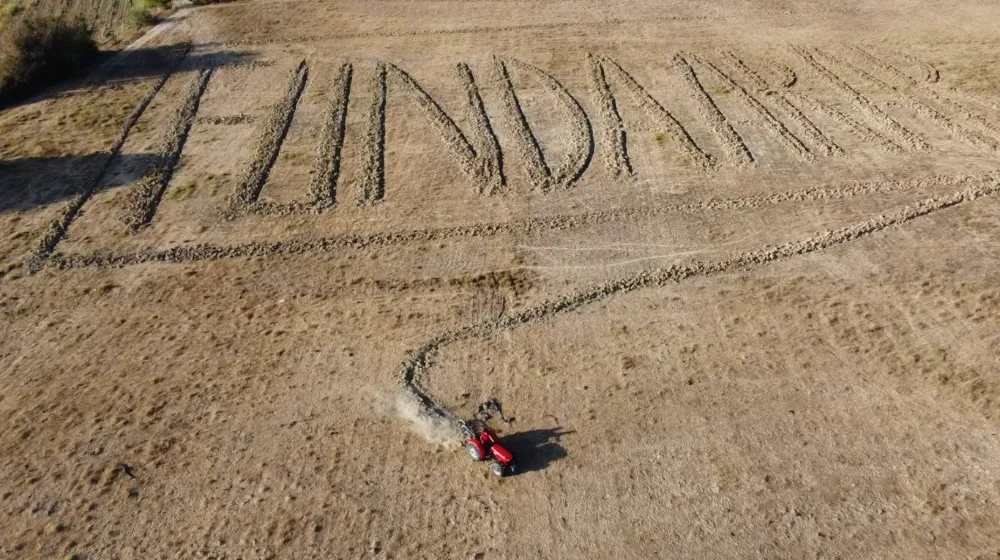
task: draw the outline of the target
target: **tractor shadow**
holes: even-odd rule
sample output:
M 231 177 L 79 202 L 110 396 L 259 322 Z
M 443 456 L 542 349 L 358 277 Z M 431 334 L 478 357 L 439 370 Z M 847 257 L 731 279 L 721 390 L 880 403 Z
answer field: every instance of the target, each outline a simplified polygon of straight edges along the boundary
M 518 474 L 534 471 L 544 470 L 553 462 L 566 457 L 566 451 L 559 442 L 564 435 L 575 433 L 558 428 L 533 430 L 511 434 L 502 438 L 501 444 L 508 448 L 516 457 Z

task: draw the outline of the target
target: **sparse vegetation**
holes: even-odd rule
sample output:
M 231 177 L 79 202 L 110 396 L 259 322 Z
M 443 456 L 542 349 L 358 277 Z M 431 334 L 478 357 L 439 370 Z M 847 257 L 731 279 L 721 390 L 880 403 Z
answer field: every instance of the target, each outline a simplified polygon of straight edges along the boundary
M 154 22 L 154 18 L 151 12 L 147 9 L 136 4 L 134 4 L 128 9 L 127 18 L 129 24 L 135 27 L 142 27 L 150 25 Z
M 167 197 L 174 200 L 184 200 L 193 194 L 197 188 L 197 184 L 194 182 L 187 182 L 178 187 L 172 189 L 167 192 Z
M 22 15 L 12 20 L 9 31 L 0 36 L 0 107 L 29 95 L 77 70 L 97 53 L 97 48 L 87 24 L 80 18 L 58 18 L 33 15 Z
M 96 35 L 103 44 L 113 44 L 135 34 L 134 28 L 149 25 L 170 8 L 170 0 L 134 0 L 125 17 L 132 26 L 123 26 L 119 19 L 113 22 L 105 21 L 95 30 L 87 21 L 96 22 L 93 14 L 82 8 L 54 9 L 50 6 L 32 3 L 10 2 L 0 3 L 0 108 L 23 98 L 77 71 L 98 52 Z M 124 36 L 115 30 L 125 30 Z
M 733 91 L 730 87 L 723 85 L 710 85 L 705 88 L 708 93 L 716 95 L 723 95 L 731 93 Z
M 1000 75 L 1000 1 L 953 0 L 923 11 L 911 0 L 833 2 L 594 0 L 450 2 L 241 0 L 224 6 L 170 9 L 136 0 L 0 0 L 24 8 L 12 20 L 44 14 L 85 18 L 102 53 L 81 72 L 0 113 L 0 511 L 0 558 L 348 558 L 687 557 L 947 557 L 1000 560 L 1000 108 L 1000 91 L 960 88 L 961 76 Z M 490 474 L 496 444 L 518 458 L 517 473 Z M 157 26 L 135 27 L 126 19 L 133 6 Z M 927 141 L 924 151 L 903 143 L 901 129 Z M 489 425 L 501 440 L 465 440 Z
M 170 0 L 133 0 L 132 4 L 128 11 L 127 17 L 130 24 L 136 27 L 141 27 L 153 24 L 161 13 L 170 8 Z
M 12 2 L 0 5 L 0 29 L 4 29 L 10 24 L 14 17 L 22 11 L 21 5 Z

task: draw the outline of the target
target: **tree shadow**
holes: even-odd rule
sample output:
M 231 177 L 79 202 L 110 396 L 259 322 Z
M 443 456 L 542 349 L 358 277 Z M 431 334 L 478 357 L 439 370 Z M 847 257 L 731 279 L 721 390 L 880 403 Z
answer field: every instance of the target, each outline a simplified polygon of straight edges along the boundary
M 162 75 L 175 68 L 184 71 L 194 71 L 249 64 L 256 60 L 256 54 L 245 51 L 219 51 L 197 52 L 188 43 L 115 51 L 100 51 L 85 68 L 65 77 L 62 81 L 42 87 L 35 93 L 0 106 L 0 113 L 19 106 L 47 100 L 71 97 L 101 86 L 119 87 L 135 81 Z M 182 64 L 178 68 L 177 63 L 182 60 Z
M 553 462 L 566 457 L 566 452 L 559 442 L 563 436 L 575 432 L 562 430 L 562 428 L 557 427 L 549 429 L 541 429 L 515 433 L 502 438 L 501 444 L 509 449 L 515 456 L 517 463 L 517 474 L 546 469 Z
M 93 76 L 103 83 L 117 84 L 160 75 L 171 68 L 191 47 L 187 44 L 134 49 L 113 53 L 103 53 L 104 60 L 100 68 L 100 74 Z M 186 71 L 194 71 L 249 64 L 256 60 L 257 54 L 245 51 L 216 51 L 200 52 L 196 49 L 187 54 L 180 69 Z
M 37 157 L 0 161 L 0 214 L 31 209 L 65 201 L 76 195 L 83 184 L 92 181 L 108 155 L 101 153 L 79 156 Z M 136 170 L 148 169 L 155 161 L 158 155 L 151 153 L 120 154 L 114 164 Z M 98 187 L 104 190 L 132 183 L 136 177 L 126 174 L 116 174 L 108 173 Z
M 96 87 L 119 87 L 132 81 L 149 79 L 175 69 L 186 72 L 204 69 L 254 63 L 255 54 L 237 51 L 219 52 L 189 52 L 189 45 L 182 44 L 124 51 L 83 78 L 57 84 L 25 100 L 7 107 L 49 99 L 70 98 L 91 91 Z M 95 179 L 104 163 L 105 156 L 102 152 L 84 155 L 56 155 L 41 157 L 30 157 L 0 161 L 0 213 L 22 211 L 67 200 L 74 196 Z M 139 170 L 140 174 L 155 162 L 156 154 L 119 154 L 112 165 L 114 170 L 126 170 L 124 177 L 109 173 L 102 179 L 98 188 L 104 190 L 131 182 L 129 170 Z M 47 129 L 35 131 L 36 124 L 30 119 L 20 121 L 14 118 L 4 129 L 19 133 L 26 132 L 28 136 L 55 132 Z

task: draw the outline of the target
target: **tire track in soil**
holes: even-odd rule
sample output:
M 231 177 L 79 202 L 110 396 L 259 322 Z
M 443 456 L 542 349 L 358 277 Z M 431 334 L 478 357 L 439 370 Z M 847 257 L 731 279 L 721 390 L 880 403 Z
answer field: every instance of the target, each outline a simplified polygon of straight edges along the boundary
M 760 75 L 732 52 L 725 52 L 723 55 L 731 68 L 736 70 L 750 85 L 757 93 L 764 96 L 789 121 L 795 124 L 810 143 L 825 156 L 835 156 L 845 154 L 844 150 L 825 134 L 816 124 L 788 99 L 784 92 L 778 91 L 770 86 Z
M 744 168 L 756 165 L 755 158 L 742 138 L 734 129 L 725 115 L 719 108 L 711 96 L 704 88 L 696 72 L 689 62 L 681 55 L 676 55 L 672 61 L 687 85 L 690 96 L 694 99 L 697 111 L 702 118 L 706 120 L 722 147 L 727 159 L 737 167 Z
M 580 104 L 556 78 L 541 69 L 516 59 L 508 59 L 507 62 L 523 73 L 532 75 L 558 100 L 565 120 L 570 123 L 572 140 L 570 148 L 563 161 L 548 177 L 548 185 L 562 188 L 569 188 L 576 182 L 588 167 L 594 152 L 593 130 L 587 115 Z M 550 169 L 546 163 L 545 168 Z
M 84 186 L 79 191 L 53 220 L 42 235 L 39 245 L 27 258 L 27 267 L 30 274 L 40 271 L 59 243 L 65 236 L 71 224 L 105 177 L 113 162 L 120 153 L 130 133 L 157 94 L 161 91 L 169 79 L 180 67 L 192 49 L 192 45 L 187 45 L 178 52 L 177 59 L 155 83 L 151 89 L 138 103 L 123 125 L 122 130 L 115 142 L 102 156 L 102 162 L 98 171 L 90 181 Z
M 751 86 L 759 91 L 775 91 L 779 89 L 788 89 L 794 86 L 798 81 L 798 75 L 790 68 L 776 60 L 756 55 L 751 55 L 746 58 L 756 64 L 758 69 L 754 69 L 742 58 L 731 51 L 722 51 L 722 55 L 730 65 L 735 67 L 746 76 Z M 765 73 L 770 73 L 770 79 L 761 75 Z M 772 86 L 771 83 L 778 83 L 780 86 Z
M 772 73 L 774 78 L 778 81 L 783 89 L 787 89 L 791 88 L 798 83 L 798 75 L 793 69 L 778 61 L 771 59 L 760 58 L 761 66 L 763 69 Z
M 232 218 L 247 211 L 247 207 L 256 202 L 276 161 L 282 145 L 290 127 L 300 98 L 308 79 L 308 66 L 303 59 L 292 71 L 282 100 L 264 121 L 253 155 L 239 179 L 230 201 L 229 208 L 224 212 L 227 217 Z
M 340 172 L 341 158 L 346 128 L 346 122 L 353 70 L 351 63 L 344 63 L 334 76 L 330 89 L 333 93 L 327 109 L 322 117 L 323 125 L 320 141 L 317 148 L 317 159 L 312 174 L 312 178 L 309 190 L 309 199 L 311 206 L 319 208 L 336 205 L 336 190 Z
M 918 84 L 917 88 L 931 98 L 942 105 L 947 107 L 964 120 L 977 126 L 982 133 L 991 138 L 987 140 L 995 150 L 1000 149 L 1000 128 L 982 116 L 972 111 L 963 105 L 953 100 L 948 98 L 946 93 L 936 91 L 930 87 Z
M 360 155 L 362 162 L 361 176 L 359 180 L 359 205 L 369 205 L 377 203 L 384 198 L 385 144 L 386 81 L 387 73 L 386 66 L 379 62 L 371 81 L 372 96 L 365 120 L 366 130 Z
M 588 53 L 588 62 L 591 70 L 592 92 L 596 102 L 598 114 L 602 125 L 598 140 L 605 164 L 612 177 L 617 180 L 629 179 L 634 177 L 634 172 L 631 165 L 627 148 L 627 133 L 624 122 L 618 110 L 616 101 L 612 93 L 604 70 L 600 62 L 592 54 Z
M 925 75 L 924 78 L 924 82 L 929 83 L 937 83 L 940 79 L 940 73 L 936 67 L 917 57 L 905 52 L 899 51 L 895 51 L 895 54 L 917 66 L 922 69 Z
M 928 198 L 913 205 L 908 205 L 891 212 L 832 231 L 825 232 L 774 247 L 767 247 L 739 254 L 729 259 L 714 261 L 693 261 L 687 264 L 645 270 L 550 300 L 522 311 L 491 320 L 442 332 L 412 352 L 399 368 L 400 382 L 404 391 L 416 398 L 423 406 L 426 414 L 433 415 L 447 421 L 457 421 L 457 417 L 446 408 L 438 404 L 420 382 L 420 378 L 426 378 L 434 364 L 434 359 L 443 347 L 476 338 L 484 338 L 529 324 L 557 317 L 612 298 L 626 295 L 644 288 L 661 287 L 689 279 L 709 277 L 733 272 L 753 270 L 773 263 L 825 250 L 857 240 L 961 204 L 1000 193 L 1000 185 L 995 176 L 991 184 L 964 189 L 951 194 Z
M 420 107 L 452 154 L 458 161 L 463 172 L 472 182 L 478 193 L 491 192 L 499 189 L 499 160 L 485 161 L 484 155 L 488 155 L 491 150 L 478 151 L 454 121 L 428 93 L 405 71 L 390 63 L 385 63 L 387 78 L 415 96 Z M 472 122 L 478 127 L 486 129 L 477 131 L 477 135 L 487 139 L 492 130 L 470 71 L 466 73 L 462 71 L 460 65 L 458 78 L 463 84 L 473 117 Z M 499 153 L 498 149 L 492 154 L 495 158 Z
M 993 139 L 991 143 L 993 148 L 997 149 L 997 143 L 1000 139 L 1000 128 L 980 115 L 973 112 L 961 104 L 948 98 L 946 94 L 914 79 L 898 68 L 890 64 L 867 50 L 857 46 L 853 46 L 849 49 L 859 58 L 901 83 L 906 87 L 913 88 L 949 109 L 967 122 L 974 124 L 984 133 Z
M 504 190 L 506 181 L 503 170 L 503 157 L 499 142 L 491 123 L 478 87 L 470 67 L 465 63 L 459 63 L 456 69 L 458 77 L 464 88 L 469 112 L 475 125 L 474 131 L 479 145 L 477 150 L 480 161 L 483 166 L 482 173 L 490 179 L 479 194 L 492 195 Z
M 692 60 L 708 70 L 713 76 L 732 90 L 736 96 L 751 114 L 755 116 L 751 122 L 766 129 L 774 137 L 790 151 L 804 161 L 810 162 L 816 159 L 814 154 L 782 123 L 759 101 L 742 86 L 712 63 L 696 56 L 691 56 Z
M 436 290 L 449 289 L 484 289 L 497 290 L 501 288 L 517 293 L 524 293 L 531 285 L 529 271 L 516 268 L 502 270 L 493 270 L 481 273 L 475 272 L 453 276 L 436 276 L 405 279 L 391 278 L 381 278 L 368 276 L 347 278 L 339 277 L 324 284 L 324 291 L 329 296 L 345 293 L 360 295 L 377 291 L 383 296 L 390 294 L 429 292 L 424 296 L 434 296 Z
M 119 0 L 108 0 L 103 3 L 96 14 L 94 19 L 90 24 L 92 30 L 100 31 L 100 40 L 110 39 L 112 27 L 115 23 L 113 19 Z
M 692 162 L 696 166 L 705 172 L 718 168 L 715 158 L 700 148 L 682 124 L 627 72 L 613 59 L 600 55 L 593 55 L 606 79 L 608 75 L 607 69 L 610 68 L 618 77 L 623 85 L 635 102 L 644 111 L 651 122 L 659 122 L 665 129 L 666 134 L 673 140 L 675 144 Z
M 385 91 L 383 95 L 379 66 L 374 77 L 375 100 L 372 106 L 377 113 L 367 112 L 368 130 L 376 133 L 366 137 L 361 153 L 364 162 L 359 200 L 359 205 L 368 204 L 365 192 L 381 192 L 379 200 L 384 196 L 384 157 L 385 112 L 390 82 L 414 95 L 419 105 L 446 144 L 459 161 L 460 167 L 473 183 L 480 194 L 489 195 L 500 191 L 505 184 L 502 168 L 502 154 L 477 86 L 470 69 L 463 63 L 457 64 L 457 77 L 464 88 L 478 150 L 468 139 L 454 121 L 440 106 L 408 73 L 392 64 L 384 62 L 380 64 L 385 70 Z M 245 208 L 247 212 L 265 216 L 285 216 L 315 214 L 335 205 L 341 158 L 346 128 L 346 119 L 353 75 L 352 64 L 344 63 L 331 86 L 334 96 L 323 119 L 325 124 L 317 151 L 317 160 L 307 200 L 284 203 L 257 201 Z M 365 190 L 364 185 L 382 185 L 377 189 Z
M 127 20 L 128 10 L 131 4 L 130 0 L 120 0 L 118 3 L 119 9 L 118 7 L 116 19 L 119 26 L 119 30 L 121 30 Z
M 782 94 L 802 106 L 807 107 L 814 112 L 819 113 L 834 121 L 839 123 L 861 141 L 872 144 L 878 148 L 888 153 L 899 154 L 904 153 L 904 149 L 889 138 L 826 104 L 802 92 L 788 91 Z
M 845 48 L 850 51 L 857 57 L 888 75 L 907 86 L 913 87 L 917 85 L 918 81 L 901 70 L 879 58 L 874 55 L 868 50 L 856 45 L 849 45 Z
M 817 60 L 811 52 L 803 48 L 797 47 L 792 47 L 791 51 L 796 54 L 820 77 L 831 86 L 840 92 L 851 101 L 852 106 L 872 121 L 877 123 L 891 133 L 895 140 L 898 140 L 904 149 L 920 151 L 931 149 L 928 143 L 917 135 L 904 127 L 897 121 L 888 115 L 873 102 L 852 87 Z
M 614 209 L 587 213 L 525 218 L 503 222 L 483 223 L 441 228 L 409 230 L 361 235 L 350 235 L 304 240 L 260 242 L 226 246 L 203 244 L 156 251 L 144 251 L 128 254 L 99 253 L 85 256 L 55 254 L 50 258 L 49 266 L 60 269 L 91 267 L 102 268 L 120 268 L 153 262 L 176 263 L 239 258 L 298 255 L 346 250 L 360 250 L 413 243 L 468 238 L 489 237 L 508 234 L 528 235 L 546 231 L 556 231 L 622 221 L 651 219 L 676 213 L 759 209 L 785 203 L 849 199 L 854 197 L 928 188 L 953 187 L 966 182 L 977 182 L 1000 178 L 1000 170 L 972 175 L 935 175 L 912 180 L 861 182 L 846 185 L 817 187 L 749 197 L 711 198 L 691 203 Z
M 583 28 L 598 28 L 640 24 L 650 24 L 674 22 L 700 22 L 704 21 L 721 22 L 729 21 L 744 24 L 748 18 L 761 18 L 788 17 L 788 12 L 784 10 L 756 10 L 751 14 L 737 16 L 709 15 L 677 16 L 661 16 L 645 17 L 641 19 L 613 18 L 591 21 L 571 21 L 495 26 L 474 26 L 444 29 L 381 31 L 364 31 L 349 33 L 314 35 L 288 39 L 267 39 L 261 38 L 207 43 L 206 46 L 237 47 L 260 45 L 297 45 L 305 43 L 355 39 L 426 37 L 448 35 L 481 34 Z M 820 8 L 796 11 L 796 17 L 822 16 L 834 10 Z
M 894 102 L 935 123 L 942 129 L 955 137 L 976 148 L 988 150 L 996 149 L 996 144 L 986 140 L 947 117 L 909 94 L 873 75 L 859 65 L 855 61 L 817 50 L 816 52 L 820 57 L 853 73 L 861 79 L 886 92 L 890 95 Z
M 985 94 L 962 90 L 955 87 L 943 87 L 943 89 L 953 96 L 962 98 L 968 101 L 994 111 L 1000 111 L 1000 98 L 996 98 Z
M 544 30 L 557 30 L 578 27 L 608 27 L 632 24 L 642 24 L 678 21 L 682 22 L 711 20 L 712 18 L 704 16 L 661 16 L 638 20 L 617 18 L 588 22 L 560 22 L 496 26 L 477 26 L 448 29 L 442 29 L 401 31 L 377 31 L 319 35 L 309 36 L 292 39 L 252 39 L 237 41 L 225 41 L 214 45 L 224 47 L 234 47 L 281 44 L 299 44 L 311 42 L 321 42 L 335 40 L 385 38 L 424 37 L 444 35 L 480 34 Z
M 161 139 L 156 149 L 158 155 L 153 167 L 130 191 L 126 199 L 126 210 L 123 221 L 127 229 L 133 233 L 151 222 L 164 193 L 174 173 L 197 113 L 201 99 L 213 73 L 212 69 L 204 69 L 199 71 L 189 86 L 187 93 L 181 104 L 176 108 L 168 129 Z
M 551 186 L 550 181 L 552 174 L 542 153 L 541 148 L 527 121 L 509 74 L 507 64 L 501 59 L 494 57 L 493 62 L 494 77 L 500 88 L 503 119 L 508 127 L 514 134 L 514 148 L 519 157 L 523 169 L 533 190 L 541 192 L 548 192 Z

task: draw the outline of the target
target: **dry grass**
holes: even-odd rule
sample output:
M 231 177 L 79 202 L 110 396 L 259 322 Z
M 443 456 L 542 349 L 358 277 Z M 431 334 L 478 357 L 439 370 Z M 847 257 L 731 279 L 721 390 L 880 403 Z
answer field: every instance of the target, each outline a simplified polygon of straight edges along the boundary
M 9 31 L 0 38 L 0 105 L 5 105 L 22 98 L 77 70 L 97 53 L 97 49 L 86 23 L 79 19 L 65 19 L 31 15 L 24 17 L 18 17 L 13 23 Z
M 67 3 L 60 0 L 0 0 L 0 34 L 4 33 L 18 18 L 32 15 L 59 18 L 77 19 L 83 21 L 90 30 L 96 42 L 104 49 L 118 48 L 135 39 L 144 27 L 154 22 L 171 8 L 169 0 L 76 0 Z
M 947 0 L 931 15 L 899 0 L 840 3 L 745 1 L 402 2 L 343 0 L 307 4 L 254 0 L 218 8 L 188 9 L 135 46 L 137 52 L 52 97 L 0 113 L 0 402 L 1 558 L 105 558 L 136 551 L 153 558 L 503 558 L 994 557 L 1000 540 L 999 352 L 1000 340 L 1000 165 L 995 148 L 966 138 L 1000 139 L 1000 97 L 955 86 L 958 77 L 984 75 L 995 55 L 1000 4 Z M 460 419 L 494 396 L 517 421 L 500 427 L 523 467 L 520 475 L 495 481 L 485 466 L 445 447 L 452 424 L 398 393 L 408 382 Z M 902 127 L 931 146 L 912 150 Z
M 135 27 L 144 27 L 155 23 L 160 16 L 170 8 L 170 0 L 133 0 L 132 4 L 129 8 L 127 14 L 127 19 L 128 23 Z
M 113 47 L 132 38 L 143 28 L 153 23 L 170 10 L 170 0 L 98 0 L 75 2 L 69 7 L 43 0 L 23 5 L 14 1 L 0 5 L 0 108 L 21 99 L 81 69 L 98 50 L 98 42 L 104 48 Z
M 11 2 L 0 5 L 0 30 L 6 29 L 10 24 L 14 17 L 22 11 L 22 7 L 18 4 L 14 2 Z

